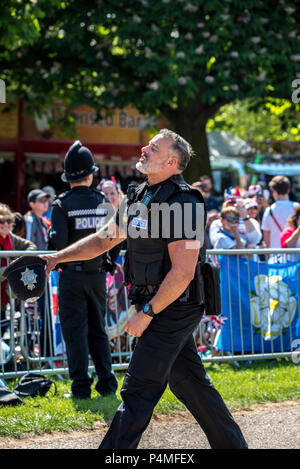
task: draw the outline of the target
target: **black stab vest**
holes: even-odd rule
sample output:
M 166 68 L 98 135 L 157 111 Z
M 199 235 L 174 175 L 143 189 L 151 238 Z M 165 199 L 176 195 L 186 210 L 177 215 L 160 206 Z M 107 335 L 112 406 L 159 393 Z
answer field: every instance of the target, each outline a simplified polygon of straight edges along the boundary
M 138 231 L 138 227 L 143 214 L 133 211 L 131 212 L 132 204 L 142 203 L 144 207 L 151 208 L 151 204 L 155 202 L 160 204 L 171 199 L 171 197 L 181 192 L 191 193 L 195 195 L 199 202 L 203 204 L 205 217 L 204 221 L 203 230 L 204 231 L 206 220 L 206 214 L 205 203 L 202 195 L 199 190 L 186 183 L 181 174 L 173 176 L 155 187 L 154 193 L 147 191 L 149 186 L 146 181 L 133 189 L 133 193 L 128 194 L 128 222 L 127 250 L 125 258 L 124 271 L 125 284 L 130 284 L 136 287 L 143 286 L 159 286 L 171 268 L 171 262 L 169 257 L 167 240 L 160 237 L 150 237 L 149 233 L 150 229 L 150 219 L 147 225 L 148 238 L 140 237 L 134 238 L 130 236 L 130 230 L 133 225 Z M 205 247 L 204 243 L 200 250 L 199 259 L 201 262 L 205 262 Z M 146 219 L 151 218 L 146 215 Z

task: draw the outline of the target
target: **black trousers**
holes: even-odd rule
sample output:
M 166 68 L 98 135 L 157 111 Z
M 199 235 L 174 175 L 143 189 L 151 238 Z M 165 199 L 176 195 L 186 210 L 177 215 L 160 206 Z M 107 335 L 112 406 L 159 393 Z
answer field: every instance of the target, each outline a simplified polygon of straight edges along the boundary
M 168 384 L 171 390 L 179 400 L 183 402 L 202 428 L 206 435 L 212 448 L 248 448 L 246 443 L 239 427 L 234 420 L 220 395 L 211 383 L 197 352 L 195 342 L 192 334 L 200 320 L 199 307 L 178 307 L 169 308 L 161 312 L 158 317 L 153 320 L 138 342 L 125 377 L 121 393 L 123 401 L 116 412 L 110 427 L 99 448 L 104 449 L 133 449 L 137 447 L 143 432 L 147 427 L 151 418 L 153 410 Z
M 118 386 L 117 381 L 112 371 L 112 363 L 109 342 L 105 329 L 106 291 L 106 273 L 88 273 L 72 271 L 64 271 L 60 274 L 58 299 L 60 319 L 63 337 L 66 345 L 70 378 L 72 379 L 72 392 L 74 396 L 84 398 L 90 397 L 92 380 L 88 372 L 88 355 L 91 355 L 98 378 L 95 388 L 102 395 L 114 393 Z
M 48 282 L 46 282 L 45 291 L 43 295 L 38 299 L 38 303 L 40 314 L 40 356 L 45 357 L 49 357 L 53 356 L 52 328 L 52 323 L 50 311 L 50 293 L 49 289 Z

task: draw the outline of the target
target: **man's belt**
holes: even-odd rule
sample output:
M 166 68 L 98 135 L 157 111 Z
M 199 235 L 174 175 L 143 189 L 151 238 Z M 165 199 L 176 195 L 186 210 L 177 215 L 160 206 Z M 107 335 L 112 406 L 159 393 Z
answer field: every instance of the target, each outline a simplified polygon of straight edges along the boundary
M 103 267 L 95 268 L 90 268 L 84 265 L 80 264 L 63 264 L 62 267 L 63 271 L 74 271 L 88 273 L 95 273 L 106 272 L 106 271 Z
M 155 285 L 137 286 L 132 286 L 129 292 L 128 298 L 130 299 L 132 304 L 136 304 L 138 307 L 142 307 L 155 295 L 161 285 L 159 284 Z M 191 301 L 191 297 L 190 284 L 186 289 L 177 299 L 180 303 L 186 303 Z

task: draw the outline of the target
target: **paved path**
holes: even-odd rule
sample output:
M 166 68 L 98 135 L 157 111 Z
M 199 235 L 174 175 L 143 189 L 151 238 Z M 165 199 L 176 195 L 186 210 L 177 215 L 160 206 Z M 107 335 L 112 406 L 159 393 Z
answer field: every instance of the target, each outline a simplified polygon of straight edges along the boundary
M 247 441 L 250 449 L 300 449 L 300 401 L 273 403 L 231 412 L 240 426 Z M 180 412 L 167 417 L 154 416 L 138 447 L 144 449 L 209 449 L 207 439 L 191 415 L 186 412 Z M 0 438 L 0 449 L 97 449 L 101 440 L 108 426 L 98 423 L 93 431 L 84 431 L 65 433 L 57 433 L 30 437 L 26 436 L 20 439 L 6 439 Z

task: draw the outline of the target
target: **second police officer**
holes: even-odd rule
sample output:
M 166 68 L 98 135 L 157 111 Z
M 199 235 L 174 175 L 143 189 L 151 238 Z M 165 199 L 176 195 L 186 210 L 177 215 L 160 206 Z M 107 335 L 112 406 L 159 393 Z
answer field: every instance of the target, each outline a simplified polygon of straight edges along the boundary
M 93 380 L 88 372 L 89 352 L 93 360 L 98 378 L 95 388 L 101 395 L 116 393 L 117 381 L 112 371 L 112 366 L 109 342 L 105 329 L 106 291 L 106 272 L 104 266 L 106 256 L 102 255 L 88 261 L 64 263 L 60 265 L 62 269 L 59 279 L 58 299 L 61 328 L 66 347 L 70 377 L 72 381 L 71 390 L 74 397 L 84 399 L 89 398 L 91 394 L 91 387 Z M 52 223 L 49 248 L 59 250 L 95 232 L 105 223 L 107 214 L 107 202 L 102 192 L 91 187 L 93 180 L 93 174 L 99 169 L 95 166 L 92 154 L 89 149 L 83 146 L 80 141 L 76 141 L 69 149 L 65 157 L 62 180 L 70 184 L 70 189 L 59 196 L 52 204 Z

